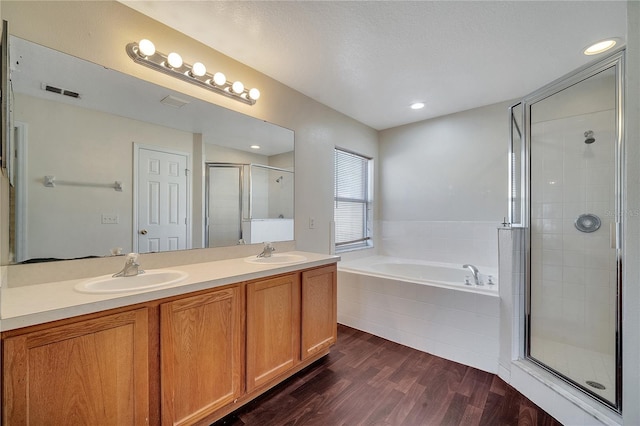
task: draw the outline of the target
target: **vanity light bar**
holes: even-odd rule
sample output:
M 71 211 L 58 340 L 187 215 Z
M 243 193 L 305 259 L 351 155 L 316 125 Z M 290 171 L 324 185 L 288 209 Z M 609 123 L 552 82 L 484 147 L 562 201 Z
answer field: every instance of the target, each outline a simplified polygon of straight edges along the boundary
M 166 55 L 155 50 L 153 43 L 146 39 L 139 42 L 129 43 L 126 47 L 127 54 L 135 62 L 174 77 L 249 105 L 254 105 L 260 96 L 259 90 L 255 88 L 246 89 L 241 81 L 229 82 L 223 74 L 219 72 L 212 74 L 206 72 L 205 66 L 198 61 L 192 65 L 183 62 L 179 54 L 173 52 Z

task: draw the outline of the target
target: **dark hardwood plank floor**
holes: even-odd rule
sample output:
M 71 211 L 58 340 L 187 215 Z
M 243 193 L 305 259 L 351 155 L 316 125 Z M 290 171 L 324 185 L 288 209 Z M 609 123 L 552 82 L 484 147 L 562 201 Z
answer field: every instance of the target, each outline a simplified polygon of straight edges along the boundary
M 416 426 L 429 425 L 561 425 L 557 421 L 495 375 L 427 354 L 345 326 L 338 325 L 338 341 L 329 355 L 235 412 L 216 422 L 214 426 L 274 425 L 319 425 L 323 426 L 352 425 Z

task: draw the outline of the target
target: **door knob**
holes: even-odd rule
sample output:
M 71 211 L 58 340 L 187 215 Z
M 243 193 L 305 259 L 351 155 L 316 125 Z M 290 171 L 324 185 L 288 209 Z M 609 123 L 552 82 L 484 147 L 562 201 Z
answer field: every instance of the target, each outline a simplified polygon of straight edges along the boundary
M 145 229 L 143 229 L 139 231 L 141 233 L 139 234 L 145 235 L 149 232 Z

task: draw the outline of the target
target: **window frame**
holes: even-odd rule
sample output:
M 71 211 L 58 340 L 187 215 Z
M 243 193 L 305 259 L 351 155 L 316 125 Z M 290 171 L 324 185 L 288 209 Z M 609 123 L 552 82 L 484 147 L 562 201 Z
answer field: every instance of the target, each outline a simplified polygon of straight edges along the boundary
M 334 237 L 333 246 L 335 253 L 339 253 L 357 250 L 367 249 L 373 247 L 373 161 L 371 157 L 346 149 L 335 146 L 334 149 Z M 366 162 L 364 181 L 366 186 L 364 192 L 364 198 L 337 197 L 338 179 L 337 157 L 339 153 L 356 157 Z M 337 203 L 356 203 L 364 206 L 364 214 L 362 228 L 362 237 L 355 240 L 341 242 L 337 242 L 337 236 L 338 223 L 336 215 Z

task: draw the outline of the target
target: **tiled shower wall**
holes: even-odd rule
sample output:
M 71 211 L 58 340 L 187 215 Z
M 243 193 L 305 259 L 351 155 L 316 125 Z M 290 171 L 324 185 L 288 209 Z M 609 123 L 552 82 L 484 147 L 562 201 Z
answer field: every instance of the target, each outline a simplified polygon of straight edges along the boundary
M 532 231 L 531 243 L 532 257 L 531 271 L 532 287 L 532 308 L 538 311 L 532 332 L 544 338 L 604 353 L 611 353 L 615 347 L 616 295 L 615 250 L 611 248 L 610 225 L 615 222 L 614 185 L 615 162 L 614 151 L 615 137 L 611 124 L 614 120 L 614 112 L 610 110 L 533 124 L 531 137 L 539 143 L 532 157 L 531 223 Z M 591 233 L 579 232 L 574 225 L 576 218 L 583 213 L 596 214 L 602 221 L 600 229 Z M 594 130 L 596 142 L 585 145 L 583 132 L 587 130 Z
M 500 224 L 495 222 L 467 221 L 381 221 L 379 228 L 380 235 L 379 254 L 383 255 L 428 261 L 463 264 L 468 263 L 497 270 L 498 266 L 498 254 L 497 229 Z

